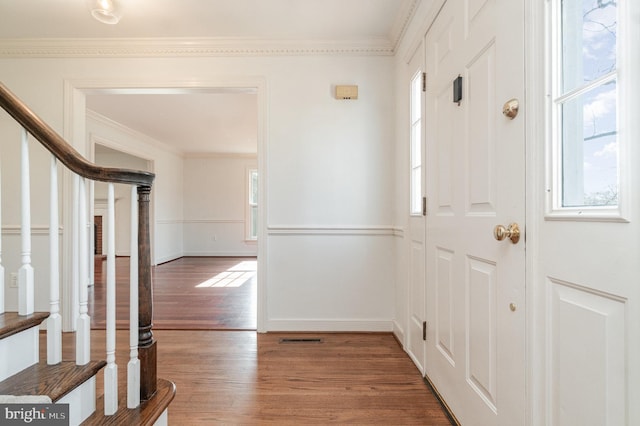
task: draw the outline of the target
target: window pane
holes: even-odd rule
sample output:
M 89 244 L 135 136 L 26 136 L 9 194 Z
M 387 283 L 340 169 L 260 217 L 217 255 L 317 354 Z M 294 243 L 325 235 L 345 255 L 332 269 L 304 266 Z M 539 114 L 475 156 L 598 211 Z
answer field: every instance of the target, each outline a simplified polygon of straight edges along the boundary
M 411 168 L 420 167 L 422 159 L 421 150 L 421 123 L 419 122 L 412 126 L 411 145 Z
M 251 222 L 250 234 L 250 238 L 256 239 L 257 237 L 257 207 L 251 207 Z
M 562 147 L 563 175 L 563 207 L 589 206 L 612 206 L 618 204 L 618 151 L 616 105 L 617 94 L 615 80 L 583 94 L 562 105 L 563 139 Z
M 247 233 L 246 238 L 252 240 L 256 240 L 258 231 L 257 227 L 258 213 L 258 171 L 254 169 L 249 171 L 248 188 L 248 208 L 246 212 L 246 225 L 245 232 Z
M 410 92 L 411 102 L 410 143 L 410 165 L 411 169 L 410 184 L 410 214 L 421 214 L 422 180 L 421 168 L 422 160 L 421 146 L 422 144 L 422 98 L 421 73 L 417 73 L 411 81 L 411 88 Z
M 562 0 L 562 58 L 563 74 L 562 91 L 566 93 L 611 72 L 616 69 L 616 51 L 617 13 L 616 0 Z
M 414 78 L 411 85 L 411 123 L 415 123 L 417 121 L 421 119 L 421 74 L 417 74 Z
M 249 203 L 255 206 L 258 202 L 258 175 L 257 171 L 251 171 L 250 176 L 250 191 L 249 198 L 250 196 Z

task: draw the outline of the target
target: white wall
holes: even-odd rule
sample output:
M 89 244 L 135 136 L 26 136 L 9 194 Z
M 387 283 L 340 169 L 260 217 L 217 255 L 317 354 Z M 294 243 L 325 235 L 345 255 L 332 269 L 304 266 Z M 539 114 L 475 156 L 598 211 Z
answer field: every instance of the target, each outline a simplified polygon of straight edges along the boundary
M 18 311 L 18 288 L 11 288 L 11 275 L 17 273 L 22 264 L 21 255 L 21 221 L 20 158 L 21 128 L 0 108 L 0 137 L 2 141 L 0 153 L 1 183 L 2 247 L 2 264 L 5 269 L 4 279 L 5 283 L 5 310 L 10 311 Z M 34 270 L 35 285 L 43 291 L 35 292 L 35 310 L 45 311 L 49 309 L 49 294 L 47 290 L 49 285 L 49 174 L 51 154 L 30 137 L 29 144 L 31 184 L 30 183 L 31 215 L 31 264 L 37 266 Z M 62 187 L 62 174 L 58 175 L 58 181 Z M 60 214 L 64 210 L 60 206 Z
M 206 155 L 195 157 L 187 157 L 184 161 L 184 256 L 254 256 L 258 253 L 256 241 L 246 241 L 245 231 L 246 227 L 245 215 L 248 207 L 248 170 L 257 168 L 257 156 L 235 155 Z
M 386 56 L 315 55 L 301 56 L 142 58 L 94 58 L 0 59 L 0 79 L 59 132 L 75 123 L 65 122 L 63 90 L 66 82 L 77 87 L 90 87 L 93 82 L 109 81 L 129 85 L 138 83 L 146 88 L 155 81 L 160 85 L 214 85 L 218 82 L 243 79 L 264 81 L 264 105 L 260 105 L 264 119 L 261 125 L 264 201 L 260 226 L 263 239 L 261 294 L 263 330 L 286 329 L 330 330 L 337 329 L 366 330 L 390 330 L 394 314 L 394 239 L 393 235 L 394 183 L 394 59 Z M 182 215 L 183 165 L 172 156 L 164 155 L 154 160 L 155 186 L 156 262 L 182 252 L 180 226 Z M 359 100 L 346 101 L 333 99 L 332 89 L 335 84 L 358 84 Z M 72 136 L 74 146 L 81 146 L 83 142 Z
M 115 252 L 116 256 L 130 256 L 131 207 L 131 185 L 114 184 L 115 210 Z M 116 151 L 108 152 L 97 151 L 94 156 L 94 162 L 98 165 L 108 167 L 126 168 L 126 169 L 150 171 L 148 161 L 128 154 Z M 106 202 L 108 195 L 108 184 L 103 182 L 95 182 L 94 187 L 94 200 L 99 201 L 102 203 Z M 108 230 L 106 212 L 102 212 L 96 211 L 96 215 L 103 216 L 103 226 L 105 236 Z M 106 238 L 103 238 L 102 253 L 107 254 L 106 243 Z M 91 129 L 90 119 L 87 127 Z
M 184 201 L 182 188 L 183 172 L 183 158 L 178 152 L 163 144 L 93 113 L 88 113 L 87 118 L 87 141 L 89 145 L 97 143 L 124 153 L 126 155 L 102 155 L 97 159 L 101 165 L 118 167 L 152 171 L 156 174 L 151 195 L 151 224 L 152 260 L 154 264 L 165 262 L 182 256 L 183 251 L 182 214 L 182 205 Z M 130 195 L 128 186 L 116 184 L 116 218 L 116 222 L 116 255 L 129 255 L 129 237 Z M 96 188 L 96 198 L 106 199 L 106 185 L 97 183 Z
M 392 235 L 393 145 L 393 71 L 391 58 L 336 58 L 282 58 L 287 70 L 270 76 L 270 88 L 268 172 L 268 292 L 267 299 L 268 327 L 272 329 L 325 329 L 390 330 L 393 313 L 393 239 Z M 355 101 L 338 101 L 331 96 L 333 84 L 359 84 L 359 99 Z

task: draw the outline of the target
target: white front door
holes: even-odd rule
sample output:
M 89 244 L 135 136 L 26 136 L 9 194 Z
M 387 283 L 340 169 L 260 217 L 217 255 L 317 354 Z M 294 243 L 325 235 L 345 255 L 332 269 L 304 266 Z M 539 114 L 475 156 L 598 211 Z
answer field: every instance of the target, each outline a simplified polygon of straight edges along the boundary
M 421 44 L 410 61 L 408 69 L 410 85 L 407 89 L 409 93 L 410 125 L 410 198 L 409 235 L 409 263 L 408 314 L 408 331 L 405 345 L 407 352 L 420 371 L 424 375 L 425 359 L 425 341 L 423 337 L 423 324 L 425 320 L 425 248 L 424 244 L 425 236 L 425 219 L 422 201 L 424 193 L 424 129 L 423 122 L 424 102 L 423 81 L 424 51 Z
M 533 361 L 539 368 L 532 376 L 534 394 L 542 396 L 533 408 L 534 424 L 595 426 L 640 425 L 640 168 L 640 110 L 638 77 L 640 73 L 640 2 L 636 0 L 554 0 L 547 2 L 546 20 L 549 38 L 547 75 L 551 76 L 546 93 L 548 117 L 547 147 L 544 165 L 548 171 L 544 184 L 544 202 L 539 203 L 546 208 L 538 224 L 537 270 L 532 285 L 535 299 L 539 300 L 533 320 L 538 331 L 532 346 Z
M 514 97 L 524 106 L 523 0 L 448 0 L 426 36 L 426 191 L 428 202 L 426 229 L 427 333 L 426 374 L 461 423 L 465 425 L 523 425 L 525 421 L 525 239 L 497 241 L 494 237 L 494 226 L 516 223 L 524 234 L 525 218 L 525 166 L 524 115 L 522 109 L 513 120 L 503 115 L 503 104 Z M 461 76 L 461 100 L 454 102 L 454 81 Z

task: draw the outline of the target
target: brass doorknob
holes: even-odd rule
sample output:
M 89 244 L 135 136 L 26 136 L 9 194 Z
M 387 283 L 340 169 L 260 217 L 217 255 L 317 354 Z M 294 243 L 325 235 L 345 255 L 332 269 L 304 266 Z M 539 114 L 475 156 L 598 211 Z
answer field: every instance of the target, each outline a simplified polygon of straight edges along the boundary
M 513 244 L 518 244 L 520 237 L 520 231 L 519 227 L 517 223 L 511 223 L 508 227 L 502 226 L 504 225 L 499 225 L 495 226 L 494 231 L 494 238 L 499 241 L 505 240 L 506 238 L 510 239 Z

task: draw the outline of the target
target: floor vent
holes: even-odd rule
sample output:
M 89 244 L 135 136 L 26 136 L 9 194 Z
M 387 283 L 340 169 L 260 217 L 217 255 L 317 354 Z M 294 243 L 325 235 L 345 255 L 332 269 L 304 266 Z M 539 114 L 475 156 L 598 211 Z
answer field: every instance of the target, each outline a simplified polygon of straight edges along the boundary
M 285 343 L 323 343 L 323 339 L 321 338 L 280 338 L 278 342 L 282 344 Z

